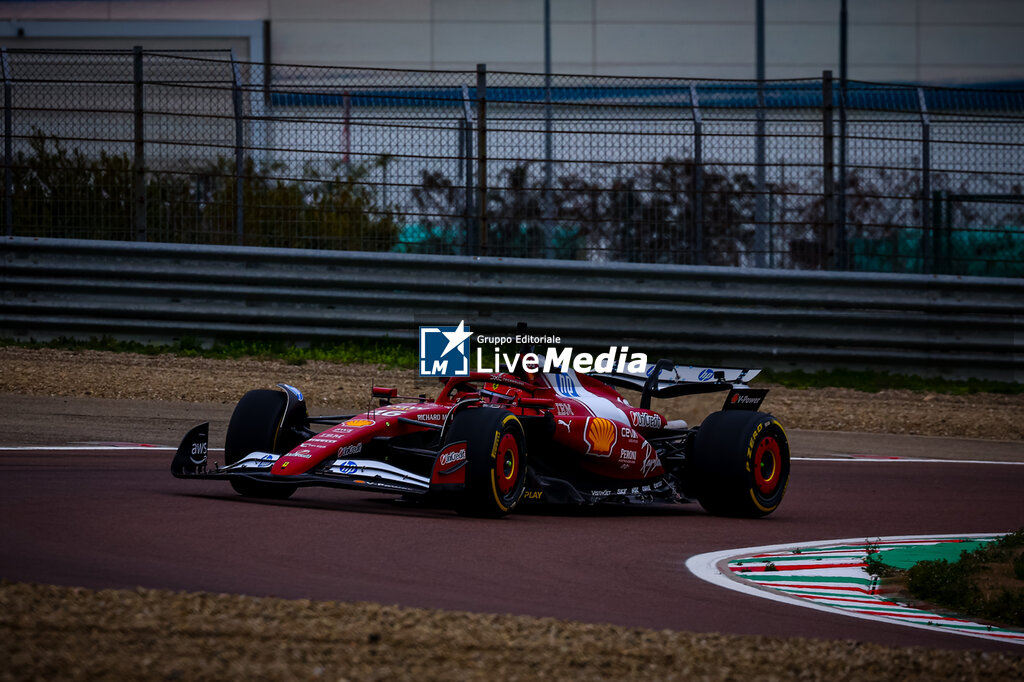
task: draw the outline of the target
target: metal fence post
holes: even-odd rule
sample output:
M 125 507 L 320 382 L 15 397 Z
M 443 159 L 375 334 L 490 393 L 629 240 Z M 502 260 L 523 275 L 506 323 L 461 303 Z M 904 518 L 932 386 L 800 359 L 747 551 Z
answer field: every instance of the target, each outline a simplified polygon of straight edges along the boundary
M 754 263 L 756 267 L 765 267 L 765 256 L 767 249 L 765 172 L 766 174 L 765 123 L 764 19 L 764 0 L 757 0 L 756 6 L 757 20 L 756 45 L 757 57 L 757 100 L 755 140 L 755 193 L 754 220 L 755 224 L 754 243 Z
M 133 172 L 133 234 L 135 241 L 147 241 L 147 210 L 145 164 L 144 109 L 143 54 L 141 46 L 133 46 L 134 68 L 134 149 Z
M 930 208 L 931 190 L 930 165 L 930 118 L 928 113 L 924 88 L 917 88 L 922 128 L 922 162 L 921 213 L 922 237 L 921 241 L 922 255 L 922 272 L 929 275 L 935 271 L 937 262 L 935 250 L 937 246 L 934 233 L 934 227 Z
M 845 79 L 841 79 L 839 91 L 839 156 L 838 181 L 836 191 L 837 201 L 835 239 L 835 260 L 836 268 L 840 270 L 847 270 L 847 232 L 846 223 L 847 219 L 846 200 L 847 176 L 847 92 Z
M 544 181 L 545 203 L 547 203 L 553 180 L 553 131 L 551 49 L 550 4 L 550 0 L 545 0 L 544 9 L 545 29 L 544 33 L 545 47 L 545 107 L 544 111 L 545 125 L 545 152 Z
M 822 78 L 822 91 L 823 95 L 822 106 L 823 162 L 824 243 L 825 255 L 834 262 L 837 260 L 834 251 L 836 234 L 838 230 L 835 212 L 834 142 L 833 119 L 833 101 L 832 74 L 831 70 L 824 70 Z
M 487 198 L 488 187 L 487 168 L 487 136 L 486 113 L 487 96 L 486 85 L 486 64 L 477 64 L 477 71 L 477 204 L 478 227 L 479 237 L 479 255 L 487 255 L 488 248 Z
M 230 55 L 233 81 L 232 91 L 235 129 L 235 205 L 234 212 L 236 232 L 236 243 L 240 246 L 244 244 L 244 167 L 242 90 L 240 69 L 232 48 Z
M 2 70 L 4 97 L 4 179 L 5 215 L 6 234 L 9 236 L 13 235 L 13 195 L 14 189 L 12 165 L 13 161 L 13 125 L 12 86 L 10 69 L 6 47 L 0 50 L 0 62 L 2 62 Z
M 847 269 L 848 256 L 847 251 L 847 234 L 846 225 L 847 219 L 846 198 L 847 184 L 847 87 L 848 83 L 847 50 L 848 23 L 847 18 L 847 0 L 842 0 L 840 12 L 840 77 L 839 100 L 839 134 L 840 138 L 839 159 L 838 203 L 835 250 L 836 254 L 836 267 L 841 270 Z
M 931 214 L 932 218 L 932 229 L 934 233 L 933 249 L 936 268 L 943 274 L 952 274 L 951 249 L 951 215 L 950 196 L 948 192 L 936 190 L 932 192 Z
M 460 120 L 459 137 L 460 158 L 464 183 L 464 215 L 466 247 L 467 255 L 479 255 L 479 231 L 474 224 L 473 218 L 474 212 L 474 193 L 472 160 L 473 162 L 473 117 L 468 86 L 464 83 L 462 87 L 463 103 L 463 115 Z
M 463 229 L 462 242 L 465 246 L 465 254 L 469 255 L 471 251 L 470 247 L 473 240 L 471 227 L 470 194 L 471 190 L 467 182 L 468 176 L 468 165 L 467 127 L 464 115 L 460 115 L 455 118 L 456 128 L 456 150 L 455 157 L 458 169 L 459 186 L 463 188 L 463 204 L 462 225 Z
M 249 145 L 250 153 L 256 164 L 265 163 L 268 157 L 267 131 L 268 123 L 267 111 L 271 103 L 271 81 L 272 71 L 270 22 L 265 20 L 263 24 L 263 39 L 264 53 L 262 62 L 249 62 L 248 80 L 250 87 L 248 95 L 249 109 Z
M 702 118 L 696 84 L 690 83 L 689 87 L 694 128 L 694 146 L 692 198 L 694 231 L 694 260 L 696 264 L 703 265 L 705 261 L 704 250 L 703 182 Z
M 347 182 L 351 177 L 351 98 L 349 93 L 346 89 L 343 93 L 342 101 L 343 107 L 342 142 L 342 157 L 345 169 L 345 177 Z
M 545 97 L 545 151 L 544 180 L 541 209 L 543 221 L 544 257 L 550 259 L 556 258 L 555 241 L 555 227 L 553 223 L 554 211 L 552 191 L 553 179 L 553 133 L 551 43 L 550 0 L 545 0 L 544 5 Z

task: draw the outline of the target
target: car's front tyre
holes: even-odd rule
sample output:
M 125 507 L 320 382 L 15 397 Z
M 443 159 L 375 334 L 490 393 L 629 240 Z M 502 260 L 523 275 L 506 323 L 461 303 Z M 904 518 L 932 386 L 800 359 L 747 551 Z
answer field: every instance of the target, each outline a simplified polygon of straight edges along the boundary
M 286 453 L 297 445 L 281 429 L 282 420 L 287 404 L 287 396 L 279 391 L 261 389 L 247 392 L 236 406 L 229 423 L 225 444 L 225 462 L 229 465 L 237 462 L 252 452 Z M 296 484 L 269 483 L 233 477 L 230 482 L 235 491 L 244 496 L 268 499 L 287 499 L 297 490 Z
M 518 418 L 507 410 L 487 407 L 479 407 L 461 412 L 454 419 L 445 436 L 445 446 L 462 442 L 466 443 L 466 465 L 465 488 L 456 508 L 463 515 L 497 518 L 505 515 L 516 509 L 525 489 L 527 474 L 527 456 L 525 432 Z

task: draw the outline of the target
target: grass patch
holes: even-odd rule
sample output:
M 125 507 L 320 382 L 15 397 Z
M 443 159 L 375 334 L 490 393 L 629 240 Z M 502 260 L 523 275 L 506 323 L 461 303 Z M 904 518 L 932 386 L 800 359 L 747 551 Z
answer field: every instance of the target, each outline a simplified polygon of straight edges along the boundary
M 1024 383 L 1006 382 L 978 379 L 955 380 L 936 377 L 925 377 L 895 374 L 884 372 L 837 369 L 816 372 L 794 371 L 774 371 L 766 368 L 756 379 L 790 388 L 800 389 L 834 387 L 845 388 L 874 393 L 884 390 L 906 390 L 957 395 L 968 395 L 978 393 L 1024 394 Z
M 880 577 L 890 578 L 905 589 L 913 597 L 950 610 L 962 615 L 986 619 L 1011 627 L 1024 627 L 1024 528 L 973 551 L 964 551 L 957 561 L 937 560 L 919 562 L 904 572 L 882 564 L 870 551 L 867 560 L 869 572 Z
M 105 337 L 82 340 L 61 337 L 47 342 L 28 342 L 5 339 L 0 340 L 2 345 L 30 348 L 51 348 L 63 350 L 95 350 L 153 355 L 168 354 L 184 357 L 227 358 L 252 358 L 283 361 L 297 366 L 313 360 L 327 361 L 342 364 L 381 364 L 389 368 L 415 368 L 418 357 L 412 344 L 396 340 L 357 340 L 299 346 L 281 341 L 255 341 L 235 340 L 214 342 L 211 346 L 206 346 L 197 339 L 185 337 L 171 344 L 148 344 Z
M 881 561 L 881 553 L 876 543 L 870 543 L 865 546 L 866 554 L 866 569 L 872 575 L 879 578 L 891 578 L 899 576 L 905 572 L 888 565 Z

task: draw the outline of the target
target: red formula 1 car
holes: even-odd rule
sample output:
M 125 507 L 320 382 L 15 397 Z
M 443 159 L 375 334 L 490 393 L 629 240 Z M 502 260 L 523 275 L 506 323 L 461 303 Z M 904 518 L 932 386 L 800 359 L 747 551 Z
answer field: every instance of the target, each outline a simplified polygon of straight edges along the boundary
M 389 493 L 448 505 L 467 515 L 502 517 L 522 503 L 546 502 L 567 504 L 699 502 L 708 512 L 754 518 L 774 512 L 784 496 L 790 471 L 789 447 L 785 431 L 774 417 L 757 411 L 768 391 L 749 389 L 745 383 L 760 371 L 681 367 L 663 359 L 643 376 L 622 373 L 584 374 L 570 370 L 551 374 L 479 373 L 448 379 L 437 399 L 399 397 L 394 389 L 373 388 L 372 395 L 380 406 L 358 415 L 309 418 L 301 391 L 281 383 L 282 391 L 254 390 L 243 396 L 230 419 L 225 445 L 225 466 L 207 464 L 208 424 L 201 424 L 187 433 L 172 462 L 172 473 L 178 478 L 227 480 L 242 496 L 287 499 L 299 486 L 329 486 Z M 710 414 L 699 427 L 691 428 L 649 409 L 652 397 L 666 398 L 715 391 L 728 391 L 722 410 Z M 639 407 L 632 406 L 615 387 L 640 391 Z M 316 433 L 312 427 L 325 424 L 330 426 Z

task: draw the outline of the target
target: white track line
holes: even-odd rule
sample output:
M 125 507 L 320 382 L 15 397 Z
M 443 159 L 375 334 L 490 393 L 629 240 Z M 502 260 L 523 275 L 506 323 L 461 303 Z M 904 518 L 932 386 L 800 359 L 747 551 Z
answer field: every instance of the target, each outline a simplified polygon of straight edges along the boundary
M 74 445 L 72 446 L 4 446 L 0 447 L 0 451 L 87 451 L 102 452 L 125 451 L 176 451 L 177 448 L 169 446 L 132 445 L 120 446 L 100 446 Z M 223 448 L 209 448 L 208 450 L 212 452 L 221 451 Z
M 1014 641 L 978 633 L 939 629 L 922 623 L 906 622 L 880 616 L 839 610 L 800 598 L 787 596 L 776 591 L 763 588 L 733 575 L 731 570 L 722 571 L 718 566 L 731 558 L 800 548 L 863 543 L 866 537 L 852 538 L 781 544 L 723 550 L 696 555 L 686 560 L 685 565 L 697 577 L 713 584 L 750 595 L 838 615 L 916 628 L 933 632 L 941 632 L 955 635 L 975 637 L 1004 642 Z M 989 537 L 997 533 L 972 533 L 964 534 L 889 536 L 877 538 L 868 537 L 871 541 L 884 542 Z
M 853 457 L 837 455 L 825 457 L 791 457 L 791 461 L 836 462 L 881 463 L 940 463 L 963 464 L 988 464 L 1011 465 L 1024 465 L 1024 461 L 965 460 L 959 459 L 918 458 L 906 457 L 861 456 Z
M 792 461 L 828 462 L 841 463 L 855 462 L 860 463 L 939 463 L 962 464 L 1012 465 L 1024 466 L 1024 461 L 965 460 L 959 459 L 911 458 L 902 458 L 864 456 L 852 457 L 841 455 L 822 457 L 791 457 Z M 104 452 L 127 451 L 176 451 L 177 447 L 138 444 L 136 445 L 96 445 L 36 446 L 0 446 L 0 452 L 35 451 L 85 451 Z M 208 448 L 213 452 L 220 452 L 223 448 Z
M 1011 465 L 1024 466 L 1024 461 L 965 460 L 959 459 L 950 459 L 860 456 L 854 457 L 838 455 L 822 457 L 791 457 L 792 461 L 847 463 L 851 462 L 862 463 L 935 463 L 960 464 Z M 94 445 L 38 446 L 0 446 L 0 452 L 37 451 L 81 451 L 104 452 L 129 451 L 176 451 L 177 447 L 138 444 L 136 445 Z M 209 452 L 221 452 L 223 448 L 209 448 Z

